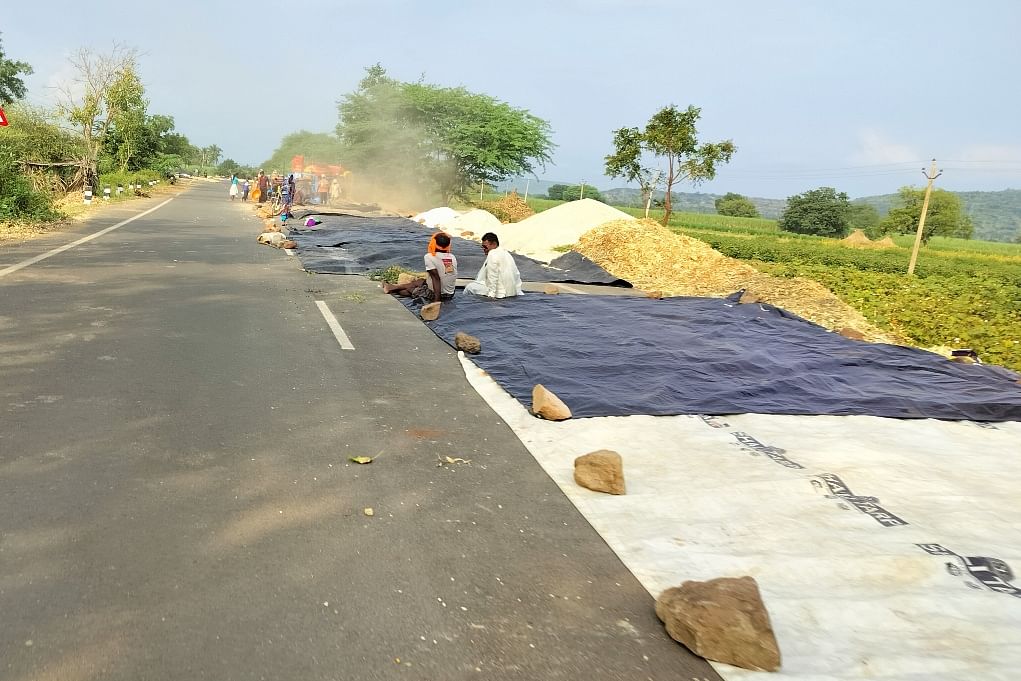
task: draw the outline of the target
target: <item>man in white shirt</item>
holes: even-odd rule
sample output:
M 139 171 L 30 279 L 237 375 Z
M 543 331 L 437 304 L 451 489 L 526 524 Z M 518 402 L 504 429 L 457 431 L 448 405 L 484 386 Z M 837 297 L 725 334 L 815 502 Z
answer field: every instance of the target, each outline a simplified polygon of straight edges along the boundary
M 434 235 L 435 253 L 433 248 L 423 257 L 427 279 L 417 279 L 402 285 L 392 285 L 384 283 L 383 288 L 384 292 L 405 297 L 421 298 L 433 302 L 452 299 L 456 288 L 457 270 L 457 259 L 450 251 L 451 241 L 449 235 L 441 232 Z
M 486 259 L 475 280 L 467 285 L 464 290 L 466 293 L 496 298 L 505 298 L 523 294 L 520 274 L 511 254 L 499 246 L 499 241 L 497 235 L 491 232 L 482 236 L 482 247 L 486 255 Z

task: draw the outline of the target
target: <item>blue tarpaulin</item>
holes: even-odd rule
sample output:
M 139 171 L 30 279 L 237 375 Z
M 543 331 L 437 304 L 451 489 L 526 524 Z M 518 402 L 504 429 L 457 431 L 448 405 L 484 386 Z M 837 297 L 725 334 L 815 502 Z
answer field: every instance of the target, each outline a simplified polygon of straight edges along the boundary
M 1021 376 L 997 366 L 958 364 L 924 350 L 850 340 L 776 307 L 710 298 L 670 298 L 659 300 L 634 297 L 530 294 L 498 301 L 459 293 L 452 302 L 443 304 L 441 318 L 427 324 L 449 344 L 458 330 L 481 338 L 482 353 L 471 358 L 522 404 L 530 406 L 532 387 L 539 382 L 559 396 L 577 417 L 647 414 L 652 415 L 761 413 L 766 414 L 863 415 L 986 421 L 1021 420 Z

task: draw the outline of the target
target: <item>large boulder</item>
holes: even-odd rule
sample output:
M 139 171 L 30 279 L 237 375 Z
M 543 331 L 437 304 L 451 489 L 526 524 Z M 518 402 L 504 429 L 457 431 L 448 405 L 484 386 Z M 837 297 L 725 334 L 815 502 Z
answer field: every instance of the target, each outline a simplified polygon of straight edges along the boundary
M 565 420 L 571 418 L 572 414 L 567 405 L 558 397 L 552 392 L 547 389 L 541 384 L 536 384 L 533 389 L 531 412 L 536 416 L 547 420 L 556 421 Z
M 610 450 L 599 450 L 576 458 L 574 462 L 574 478 L 576 483 L 581 486 L 594 491 L 617 495 L 625 494 L 625 485 L 623 471 L 622 458 L 617 452 Z
M 752 577 L 745 576 L 740 578 L 718 578 L 704 582 L 686 581 L 681 586 L 667 589 L 656 600 L 656 614 L 664 623 L 668 634 L 697 654 L 708 659 L 756 671 L 777 671 L 781 664 L 780 652 L 756 582 Z
M 478 338 L 463 332 L 456 332 L 454 339 L 455 348 L 469 354 L 478 354 L 481 350 L 481 343 Z

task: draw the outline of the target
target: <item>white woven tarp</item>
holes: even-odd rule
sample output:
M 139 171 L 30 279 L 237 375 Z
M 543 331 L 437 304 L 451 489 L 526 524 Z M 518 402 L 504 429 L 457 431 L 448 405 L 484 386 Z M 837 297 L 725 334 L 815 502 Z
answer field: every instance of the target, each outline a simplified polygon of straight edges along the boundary
M 512 428 L 531 453 L 653 596 L 686 580 L 748 575 L 756 577 L 771 617 L 784 662 L 780 674 L 751 672 L 720 664 L 714 666 L 727 681 L 884 679 L 1016 681 L 1021 675 L 1021 579 L 1011 582 L 1021 569 L 1021 422 L 988 424 L 870 417 L 742 415 L 728 417 L 652 416 L 605 417 L 553 423 L 536 419 L 474 364 L 461 357 L 469 382 Z M 573 459 L 604 447 L 623 456 L 627 495 L 611 496 L 582 489 L 573 482 Z

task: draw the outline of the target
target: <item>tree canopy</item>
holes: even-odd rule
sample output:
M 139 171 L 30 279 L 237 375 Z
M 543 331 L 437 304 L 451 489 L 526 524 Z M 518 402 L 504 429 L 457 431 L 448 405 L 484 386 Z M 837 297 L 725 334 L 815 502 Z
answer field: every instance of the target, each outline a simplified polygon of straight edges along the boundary
M 760 217 L 759 212 L 754 203 L 745 196 L 733 192 L 729 192 L 722 197 L 717 198 L 714 202 L 717 214 L 721 215 L 739 217 Z
M 778 222 L 778 227 L 785 231 L 831 237 L 844 237 L 849 231 L 850 207 L 847 194 L 828 187 L 821 187 L 787 198 L 787 206 Z
M 648 204 L 661 176 L 665 182 L 664 212 L 663 223 L 668 223 L 672 210 L 672 192 L 675 184 L 686 180 L 694 184 L 715 178 L 717 165 L 729 162 L 736 148 L 731 140 L 713 143 L 699 143 L 696 125 L 701 115 L 701 108 L 689 106 L 683 111 L 671 104 L 652 115 L 643 131 L 635 127 L 614 130 L 614 152 L 604 158 L 606 174 L 611 177 L 621 177 L 640 184 Z M 666 171 L 660 171 L 644 162 L 649 157 L 666 159 Z
M 28 63 L 7 58 L 3 50 L 2 41 L 0 41 L 0 106 L 8 105 L 25 97 L 27 90 L 21 75 L 31 75 L 34 71 Z
M 922 239 L 925 244 L 934 235 L 964 238 L 971 238 L 974 228 L 971 218 L 964 213 L 961 198 L 955 193 L 940 189 L 934 189 L 931 194 Z M 912 233 L 916 232 L 920 216 L 925 190 L 909 186 L 899 189 L 898 198 L 900 205 L 893 208 L 878 226 L 883 233 Z
M 278 172 L 283 173 L 289 170 L 292 158 L 297 155 L 305 156 L 306 163 L 337 164 L 341 163 L 344 156 L 343 148 L 340 140 L 335 135 L 327 133 L 318 133 L 301 130 L 285 136 L 270 158 L 265 161 L 262 165 L 266 173 Z
M 512 176 L 531 173 L 549 161 L 552 148 L 548 123 L 530 113 L 484 94 L 473 93 L 462 87 L 444 87 L 422 82 L 406 83 L 390 78 L 378 63 L 367 69 L 357 91 L 346 95 L 338 105 L 339 120 L 336 131 L 343 145 L 344 163 L 363 174 L 383 179 L 388 183 L 437 191 L 448 197 L 483 182 L 491 184 Z

